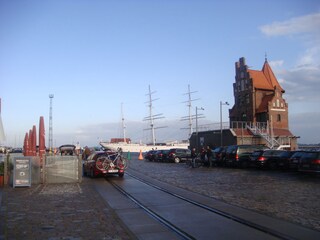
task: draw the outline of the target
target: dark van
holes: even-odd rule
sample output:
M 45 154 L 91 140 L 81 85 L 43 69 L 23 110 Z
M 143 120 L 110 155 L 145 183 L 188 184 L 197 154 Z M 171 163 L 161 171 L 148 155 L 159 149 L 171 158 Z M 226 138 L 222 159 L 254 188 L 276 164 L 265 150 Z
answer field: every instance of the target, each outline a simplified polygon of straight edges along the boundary
M 240 167 L 245 168 L 249 166 L 250 160 L 250 156 L 254 151 L 265 148 L 267 148 L 261 145 L 232 145 L 227 147 L 225 155 L 225 162 L 226 166 Z

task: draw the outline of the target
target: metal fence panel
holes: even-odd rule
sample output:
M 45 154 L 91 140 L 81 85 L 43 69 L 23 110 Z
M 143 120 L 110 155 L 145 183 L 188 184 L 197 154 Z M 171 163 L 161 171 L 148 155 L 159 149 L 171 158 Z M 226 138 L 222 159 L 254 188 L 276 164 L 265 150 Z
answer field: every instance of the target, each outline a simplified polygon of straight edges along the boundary
M 79 165 L 81 168 L 81 164 L 79 164 L 79 160 L 77 156 L 47 156 L 45 161 L 45 165 L 44 169 L 45 173 L 45 182 L 48 183 L 67 183 L 80 182 L 81 180 L 81 176 L 79 173 L 82 171 L 79 171 Z
M 40 158 L 37 156 L 32 156 L 31 159 L 31 184 L 37 184 L 41 183 L 41 178 L 40 173 L 41 175 L 40 164 Z M 24 156 L 20 153 L 13 153 L 15 154 L 10 154 L 8 158 L 7 171 L 8 177 L 9 175 L 9 180 L 8 184 L 11 185 L 13 185 L 13 166 L 14 158 L 18 157 L 22 157 Z

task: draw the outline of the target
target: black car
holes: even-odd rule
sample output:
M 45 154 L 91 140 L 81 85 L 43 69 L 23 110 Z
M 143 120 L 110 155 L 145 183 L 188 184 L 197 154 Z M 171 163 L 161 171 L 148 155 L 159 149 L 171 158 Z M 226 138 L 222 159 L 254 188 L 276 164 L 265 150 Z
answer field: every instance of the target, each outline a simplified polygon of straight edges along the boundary
M 283 170 L 287 170 L 290 169 L 290 158 L 296 153 L 298 152 L 296 151 L 283 151 L 283 152 L 279 154 L 279 155 L 275 157 L 277 162 L 277 167 L 283 169 Z
M 155 160 L 155 153 L 158 151 L 156 150 L 149 150 L 151 151 L 147 151 L 144 155 L 144 157 L 146 160 L 153 161 Z
M 160 150 L 156 151 L 154 155 L 155 155 L 154 160 L 160 162 L 164 162 L 168 160 L 168 156 L 169 150 Z
M 254 151 L 265 148 L 263 147 L 265 146 L 257 145 L 232 145 L 227 147 L 225 155 L 225 162 L 226 166 L 230 166 L 246 168 L 250 165 L 250 157 Z
M 213 150 L 214 160 L 217 166 L 224 166 L 225 162 L 226 148 L 227 147 L 218 147 Z
M 306 152 L 304 151 L 297 151 L 290 157 L 289 162 L 289 168 L 292 170 L 298 170 L 298 166 L 300 161 L 300 159 L 303 155 Z
M 174 149 L 170 149 L 168 155 L 168 160 L 173 162 L 178 163 L 182 161 L 186 161 L 190 159 L 191 159 L 191 150 L 187 149 L 173 148 Z
M 310 151 L 306 152 L 305 152 L 300 159 L 298 167 L 298 171 L 303 172 L 309 172 L 316 173 L 320 173 L 320 151 Z
M 254 152 L 253 152 L 251 156 L 250 157 L 251 164 L 249 165 L 252 165 L 258 168 L 263 168 L 276 169 L 278 166 L 279 156 L 287 151 L 283 150 L 258 150 Z

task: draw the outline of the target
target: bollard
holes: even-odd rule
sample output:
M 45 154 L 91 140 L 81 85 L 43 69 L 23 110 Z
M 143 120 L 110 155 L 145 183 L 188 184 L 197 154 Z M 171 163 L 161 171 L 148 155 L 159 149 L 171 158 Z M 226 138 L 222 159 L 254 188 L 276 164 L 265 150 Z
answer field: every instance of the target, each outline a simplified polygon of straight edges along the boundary
M 131 160 L 131 154 L 129 150 L 127 153 L 127 159 L 130 160 Z

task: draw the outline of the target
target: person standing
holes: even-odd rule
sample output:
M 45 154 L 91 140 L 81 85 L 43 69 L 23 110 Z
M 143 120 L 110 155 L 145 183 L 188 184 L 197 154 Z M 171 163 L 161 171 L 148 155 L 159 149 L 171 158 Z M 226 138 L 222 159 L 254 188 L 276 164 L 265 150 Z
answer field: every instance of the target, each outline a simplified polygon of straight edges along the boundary
M 196 158 L 197 156 L 196 150 L 194 147 L 191 151 L 191 166 L 194 167 L 195 167 Z

